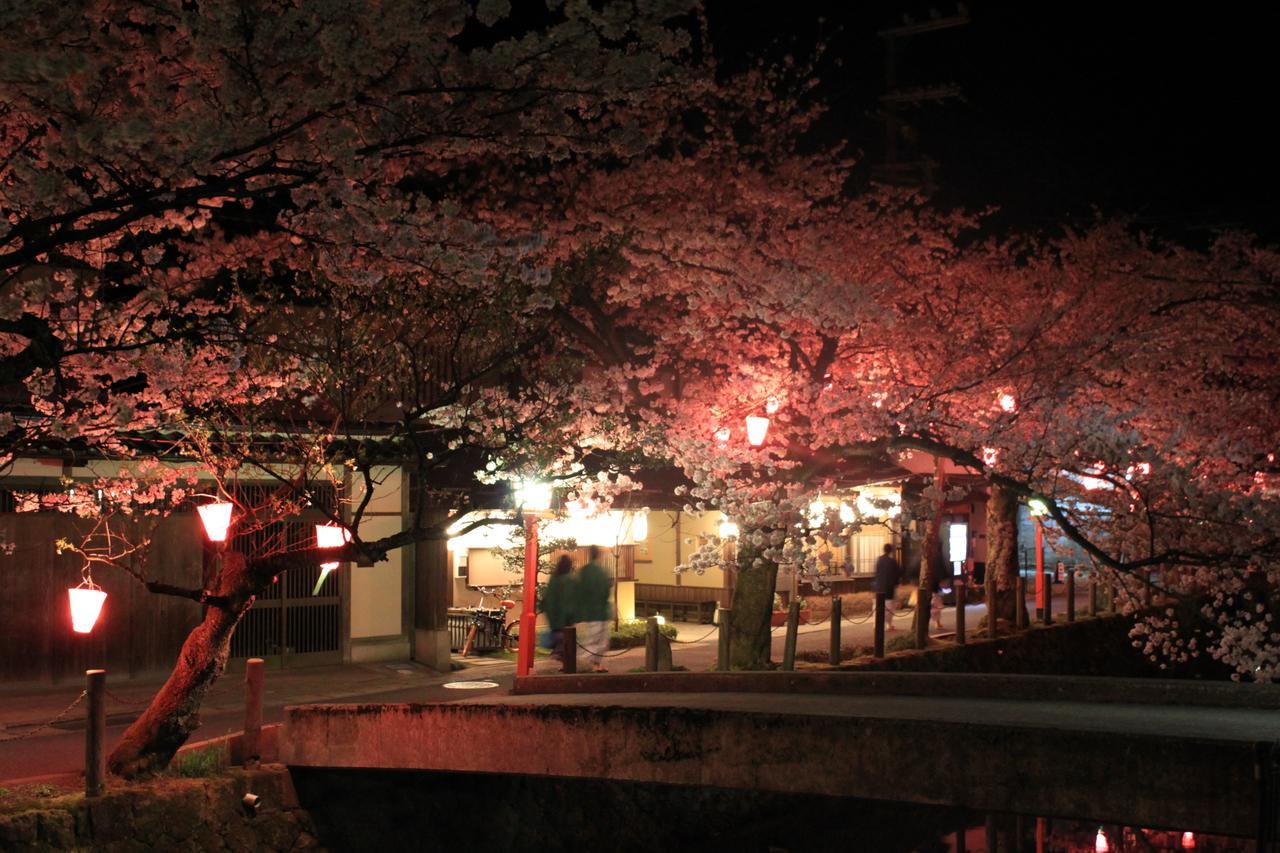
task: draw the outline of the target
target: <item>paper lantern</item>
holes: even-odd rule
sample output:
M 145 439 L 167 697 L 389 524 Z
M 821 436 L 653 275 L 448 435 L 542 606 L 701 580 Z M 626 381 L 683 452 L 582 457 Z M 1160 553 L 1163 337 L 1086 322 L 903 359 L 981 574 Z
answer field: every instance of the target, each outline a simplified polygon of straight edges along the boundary
M 749 416 L 745 419 L 748 442 L 753 446 L 758 447 L 764 443 L 770 423 L 769 418 L 758 416 Z
M 99 616 L 107 595 L 104 591 L 90 581 L 84 581 L 78 587 L 68 589 L 73 631 L 78 633 L 87 634 L 91 632 Z
M 350 531 L 343 526 L 330 524 L 315 524 L 317 549 L 327 549 L 340 547 L 350 541 Z M 335 561 L 321 563 L 321 573 L 313 590 L 313 596 L 318 594 L 328 574 L 337 569 L 341 563 Z
M 1102 828 L 1099 828 L 1096 834 L 1094 848 L 1096 853 L 1109 853 L 1110 848 L 1108 840 L 1106 835 Z
M 213 542 L 225 542 L 230 524 L 233 505 L 229 502 L 216 502 L 196 507 L 209 540 Z
M 521 480 L 515 490 L 516 503 L 526 509 L 538 511 L 549 509 L 552 501 L 553 488 L 549 483 L 533 480 Z
M 1181 845 L 1182 849 L 1195 849 L 1196 845 L 1196 841 L 1194 832 L 1188 831 L 1183 831 L 1181 838 Z

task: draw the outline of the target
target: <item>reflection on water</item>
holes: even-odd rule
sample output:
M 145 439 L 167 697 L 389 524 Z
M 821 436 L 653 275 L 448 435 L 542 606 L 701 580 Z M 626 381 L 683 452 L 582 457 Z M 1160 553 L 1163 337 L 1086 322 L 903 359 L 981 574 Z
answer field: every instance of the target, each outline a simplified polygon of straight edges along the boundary
M 1103 824 L 1092 821 L 1040 818 L 1005 815 L 990 815 L 981 824 L 966 820 L 964 826 L 937 839 L 933 845 L 917 848 L 923 853 L 1041 853 L 1162 853 L 1241 851 L 1253 849 L 1253 843 L 1243 839 L 1203 833 L 1188 829 L 1164 829 Z
M 405 771 L 295 768 L 292 772 L 299 799 L 315 821 L 319 843 L 330 850 L 387 853 L 400 850 L 581 852 L 588 851 L 667 853 L 690 850 L 702 853 L 808 853 L 812 851 L 867 851 L 871 853 L 1047 853 L 1144 853 L 1148 851 L 1252 851 L 1252 841 L 1206 835 L 1191 826 L 1178 826 L 1176 814 L 1160 829 L 1069 819 L 975 814 L 964 809 L 898 802 L 693 786 L 529 776 Z M 892 780 L 886 780 L 886 793 L 892 794 Z

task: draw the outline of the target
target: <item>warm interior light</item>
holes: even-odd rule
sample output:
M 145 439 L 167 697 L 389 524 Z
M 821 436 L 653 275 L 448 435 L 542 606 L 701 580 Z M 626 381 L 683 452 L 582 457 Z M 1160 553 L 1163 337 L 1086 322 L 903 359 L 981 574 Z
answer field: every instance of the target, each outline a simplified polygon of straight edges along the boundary
M 854 508 L 847 503 L 841 502 L 839 506 L 839 517 L 841 522 L 845 524 L 852 524 L 856 517 Z
M 664 615 L 659 614 L 655 617 L 658 625 L 660 626 L 665 625 L 666 621 Z
M 632 517 L 632 538 L 633 542 L 646 540 L 648 536 L 648 513 L 645 511 L 634 513 Z
M 1194 832 L 1188 831 L 1183 831 L 1180 844 L 1183 849 L 1195 849 L 1196 845 L 1196 841 Z
M 1044 500 L 1037 498 L 1033 498 L 1027 501 L 1028 508 L 1031 515 L 1037 517 L 1042 517 L 1048 514 L 1048 506 Z
M 91 632 L 99 616 L 107 595 L 104 591 L 94 585 L 81 584 L 77 587 L 68 589 L 73 631 L 79 633 L 86 634 Z
M 725 539 L 735 538 L 739 536 L 739 530 L 738 525 L 727 519 L 723 519 L 719 525 L 719 535 L 722 540 Z
M 542 511 L 550 508 L 552 499 L 553 489 L 549 483 L 535 480 L 520 480 L 517 485 L 515 491 L 516 504 L 527 510 Z
M 1099 828 L 1096 834 L 1094 848 L 1096 853 L 1109 853 L 1110 848 L 1108 840 L 1105 833 L 1102 828 Z
M 748 442 L 753 446 L 759 447 L 764 443 L 768 430 L 770 421 L 767 417 L 755 416 L 749 416 L 745 419 Z
M 197 509 L 209 540 L 213 542 L 225 542 L 230 524 L 233 505 L 229 502 L 216 502 L 199 506 Z

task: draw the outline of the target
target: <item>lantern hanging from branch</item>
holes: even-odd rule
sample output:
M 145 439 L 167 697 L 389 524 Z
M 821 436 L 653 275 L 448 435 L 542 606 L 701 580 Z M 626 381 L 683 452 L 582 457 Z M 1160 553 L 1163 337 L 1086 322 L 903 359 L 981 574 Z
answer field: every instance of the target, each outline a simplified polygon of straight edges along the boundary
M 68 590 L 73 630 L 77 633 L 86 634 L 90 633 L 95 625 L 107 596 L 105 592 L 93 582 L 86 568 L 84 578 L 78 586 Z
M 350 531 L 343 526 L 330 524 L 316 524 L 315 528 L 317 548 L 322 549 L 338 548 L 350 541 Z M 313 591 L 313 596 L 318 595 L 329 573 L 337 569 L 341 563 L 335 561 L 321 563 L 321 572 Z
M 229 502 L 218 501 L 213 503 L 202 505 L 196 508 L 199 514 L 207 536 L 211 542 L 220 543 L 226 541 L 228 530 L 230 526 L 233 505 Z
M 759 447 L 764 443 L 770 424 L 769 418 L 760 416 L 749 416 L 745 419 L 748 442 L 755 447 Z

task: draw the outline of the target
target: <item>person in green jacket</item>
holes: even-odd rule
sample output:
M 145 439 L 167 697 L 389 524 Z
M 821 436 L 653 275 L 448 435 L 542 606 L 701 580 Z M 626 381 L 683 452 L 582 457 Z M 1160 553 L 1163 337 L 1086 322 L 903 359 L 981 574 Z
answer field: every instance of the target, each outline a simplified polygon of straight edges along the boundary
M 575 580 L 572 572 L 573 566 L 571 558 L 567 555 L 562 555 L 557 562 L 547 585 L 543 599 L 543 610 L 546 616 L 551 639 L 552 655 L 562 661 L 562 671 L 567 666 L 568 654 L 576 654 L 576 649 L 565 649 L 563 627 L 574 623 L 571 607 Z
M 607 647 L 609 622 L 612 617 L 610 598 L 613 583 L 612 574 L 599 563 L 600 549 L 593 545 L 588 548 L 588 562 L 578 570 L 574 599 L 573 616 L 578 622 L 578 634 L 580 643 L 587 651 L 593 672 L 604 672 L 603 655 Z

